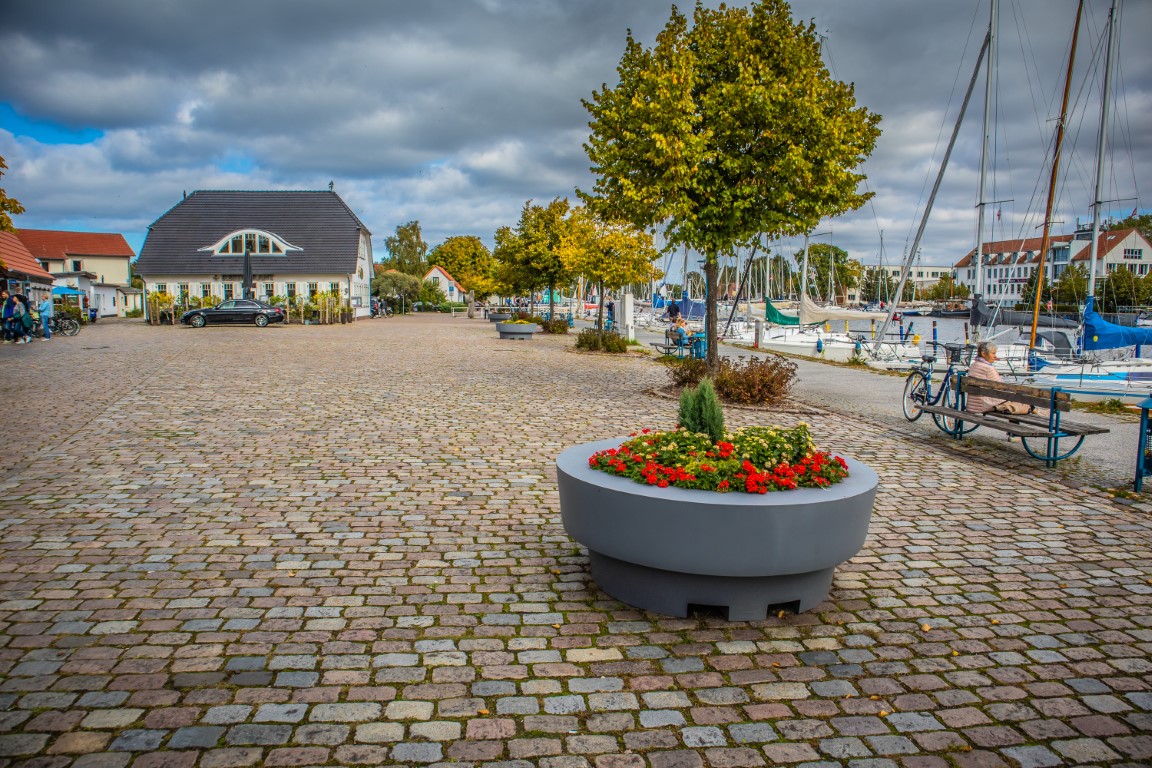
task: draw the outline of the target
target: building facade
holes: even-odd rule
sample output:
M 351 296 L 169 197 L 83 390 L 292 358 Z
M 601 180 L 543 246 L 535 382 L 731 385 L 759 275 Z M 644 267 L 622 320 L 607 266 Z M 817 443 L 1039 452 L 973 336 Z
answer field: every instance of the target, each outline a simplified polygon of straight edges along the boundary
M 442 266 L 432 266 L 423 277 L 424 281 L 432 281 L 444 294 L 449 302 L 464 302 L 466 298 L 466 292 L 460 284 Z
M 50 230 L 20 229 L 17 234 L 28 250 L 55 279 L 55 284 L 77 289 L 83 292 L 83 307 L 93 309 L 98 317 L 123 317 L 127 312 L 142 309 L 141 292 L 131 286 L 131 262 L 136 255 L 122 235 L 117 233 L 94 233 Z
M 1021 301 L 1024 287 L 1038 269 L 1042 238 L 1037 237 L 985 243 L 982 250 L 982 294 L 987 302 L 1012 307 Z M 1096 269 L 1096 280 L 1103 279 L 1123 265 L 1137 276 L 1148 275 L 1152 266 L 1152 245 L 1136 228 L 1100 232 Z M 1085 230 L 1074 234 L 1051 236 L 1045 263 L 1045 278 L 1054 283 L 1070 265 L 1075 264 L 1088 268 L 1091 258 L 1091 234 Z M 975 293 L 977 285 L 977 267 L 974 249 L 955 265 L 958 284 L 966 285 Z
M 16 234 L 0 230 L 0 287 L 12 294 L 23 294 L 35 305 L 51 293 L 54 281 L 53 276 L 47 272 Z
M 360 316 L 369 314 L 372 267 L 371 233 L 334 190 L 322 191 L 194 191 L 150 226 L 137 267 L 148 293 L 166 293 L 185 304 L 190 297 L 226 300 L 244 296 L 245 259 L 249 261 L 253 296 L 258 299 L 309 297 L 328 292 L 348 302 Z

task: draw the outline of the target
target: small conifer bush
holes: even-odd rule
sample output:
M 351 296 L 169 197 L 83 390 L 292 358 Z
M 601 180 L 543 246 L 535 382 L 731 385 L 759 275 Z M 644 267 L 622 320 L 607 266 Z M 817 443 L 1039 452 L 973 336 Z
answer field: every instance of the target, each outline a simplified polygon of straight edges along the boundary
M 681 395 L 678 415 L 681 427 L 690 431 L 707 435 L 714 441 L 720 440 L 725 433 L 723 410 L 711 381 L 705 377 L 695 389 L 685 389 Z

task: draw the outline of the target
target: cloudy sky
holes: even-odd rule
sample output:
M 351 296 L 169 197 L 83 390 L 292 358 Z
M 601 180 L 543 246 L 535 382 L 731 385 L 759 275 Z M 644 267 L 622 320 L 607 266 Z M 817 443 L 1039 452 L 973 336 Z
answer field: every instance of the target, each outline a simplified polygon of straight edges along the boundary
M 398 225 L 416 218 L 431 246 L 452 235 L 477 235 L 490 245 L 497 226 L 515 224 L 524 201 L 569 196 L 592 183 L 583 146 L 589 117 L 580 102 L 603 83 L 613 83 L 628 28 L 647 45 L 668 20 L 668 0 L 58 0 L 5 0 L 0 8 L 0 152 L 10 167 L 0 184 L 27 208 L 17 227 L 122 232 L 138 252 L 149 224 L 195 189 L 324 189 L 330 182 L 373 232 L 378 259 L 385 255 L 383 241 Z M 794 17 L 813 20 L 826 39 L 825 60 L 837 78 L 855 83 L 858 101 L 883 116 L 883 133 L 865 169 L 875 199 L 856 213 L 821 224 L 819 242 L 830 241 L 870 264 L 882 254 L 892 264 L 911 242 L 987 24 L 989 0 L 793 0 Z M 1052 135 L 1075 12 L 1075 0 L 1000 0 L 995 139 L 987 196 L 1001 220 L 985 239 L 1038 234 L 1046 186 L 1045 154 Z M 1107 212 L 1122 216 L 1148 205 L 1139 184 L 1152 181 L 1152 58 L 1146 51 L 1147 30 L 1152 29 L 1152 1 L 1128 0 L 1123 7 L 1105 194 Z M 1056 219 L 1059 233 L 1090 216 L 1108 0 L 1087 0 Z M 983 89 L 980 85 L 922 244 L 922 263 L 953 263 L 974 245 Z

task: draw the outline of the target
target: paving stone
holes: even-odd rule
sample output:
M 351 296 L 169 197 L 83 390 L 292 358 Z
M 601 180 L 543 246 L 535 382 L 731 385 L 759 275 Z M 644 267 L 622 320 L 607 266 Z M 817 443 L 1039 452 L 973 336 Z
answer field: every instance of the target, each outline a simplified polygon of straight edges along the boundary
M 427 314 L 324 328 L 291 324 L 257 339 L 250 329 L 218 329 L 210 335 L 103 320 L 42 355 L 21 354 L 20 369 L 29 381 L 53 381 L 53 402 L 68 402 L 66 426 L 34 386 L 6 389 L 8 454 L 0 483 L 0 763 L 36 768 L 228 768 L 250 766 L 494 764 L 530 768 L 799 765 L 869 768 L 1045 768 L 1050 765 L 1142 766 L 1152 761 L 1152 693 L 1147 691 L 1152 534 L 1145 500 L 1123 506 L 1097 489 L 1124 483 L 1078 482 L 1094 471 L 1087 461 L 1056 473 L 1033 464 L 1012 444 L 981 438 L 942 442 L 925 419 L 910 425 L 897 413 L 850 413 L 812 384 L 868 374 L 801 361 L 792 404 L 769 412 L 728 408 L 730 426 L 807 421 L 818 442 L 864 457 L 882 479 L 865 548 L 837 570 L 828 601 L 809 612 L 736 623 L 703 614 L 681 620 L 637 611 L 602 594 L 589 576 L 586 552 L 567 537 L 560 522 L 553 461 L 595 402 L 595 437 L 674 422 L 675 400 L 654 396 L 668 374 L 643 357 L 573 356 L 571 336 L 541 337 L 513 350 L 499 345 L 487 322 Z M 204 361 L 233 374 L 228 398 L 204 383 Z M 493 451 L 494 435 L 515 435 L 515 451 Z M 902 381 L 876 376 L 868 386 L 899 392 Z M 261 439 L 275 442 L 269 454 L 250 450 Z

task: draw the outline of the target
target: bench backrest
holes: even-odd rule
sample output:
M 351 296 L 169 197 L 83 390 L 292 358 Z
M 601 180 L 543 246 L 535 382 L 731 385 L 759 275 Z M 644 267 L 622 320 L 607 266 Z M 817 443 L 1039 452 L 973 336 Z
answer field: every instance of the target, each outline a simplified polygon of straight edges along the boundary
M 966 376 L 958 376 L 960 391 L 969 396 L 981 396 L 1011 401 L 1044 408 L 1053 408 L 1066 412 L 1070 410 L 1071 397 L 1068 392 L 1060 391 L 1054 392 L 1048 388 L 994 381 Z

